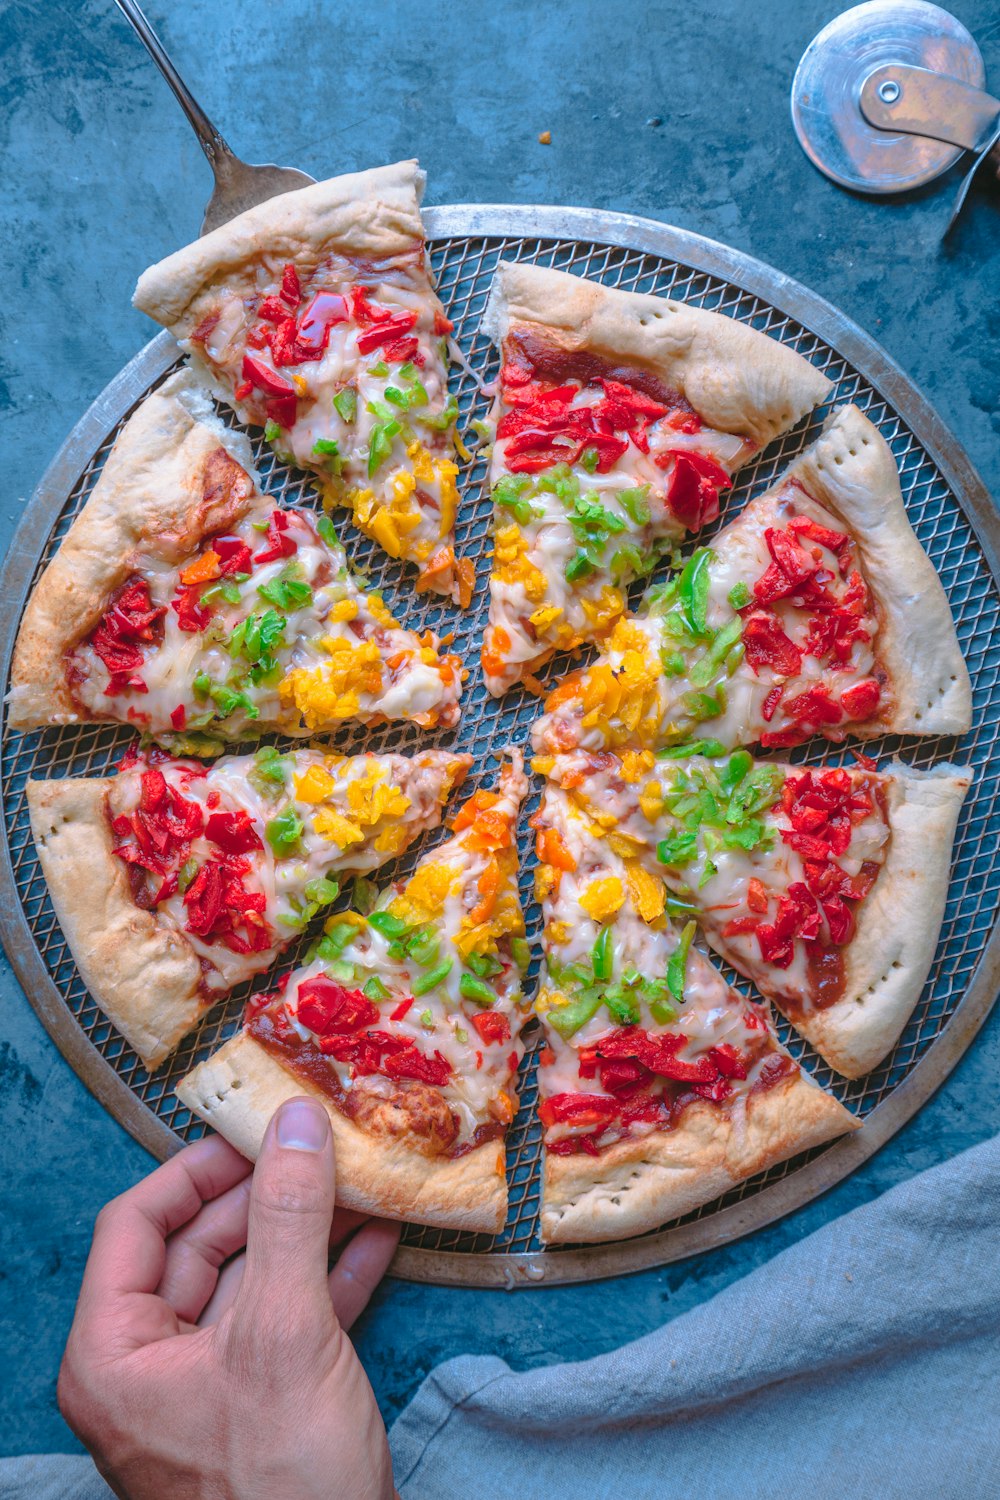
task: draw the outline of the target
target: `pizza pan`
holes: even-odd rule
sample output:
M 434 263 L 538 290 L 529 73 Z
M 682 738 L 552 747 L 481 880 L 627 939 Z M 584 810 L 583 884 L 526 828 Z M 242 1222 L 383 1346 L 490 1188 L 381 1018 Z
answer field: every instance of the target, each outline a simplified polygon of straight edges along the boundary
M 717 1201 L 651 1234 L 610 1245 L 542 1249 L 538 1237 L 540 1138 L 535 1116 L 533 1044 L 522 1070 L 522 1106 L 509 1136 L 510 1215 L 496 1237 L 407 1227 L 393 1269 L 400 1277 L 449 1285 L 513 1287 L 584 1281 L 659 1265 L 732 1241 L 809 1201 L 844 1177 L 894 1135 L 939 1085 L 974 1038 L 995 999 L 1000 968 L 1000 753 L 1000 583 L 997 518 L 990 497 L 959 446 L 915 387 L 870 338 L 823 299 L 755 260 L 691 233 L 623 214 L 551 207 L 461 205 L 428 209 L 425 218 L 440 291 L 468 365 L 456 370 L 465 428 L 488 404 L 473 371 L 491 377 L 496 360 L 477 327 L 493 270 L 501 256 L 552 265 L 627 289 L 660 293 L 737 318 L 796 348 L 826 372 L 836 386 L 832 404 L 853 400 L 882 431 L 899 465 L 908 515 L 943 579 L 974 684 L 974 729 L 963 741 L 889 739 L 868 749 L 881 757 L 899 750 L 918 767 L 955 757 L 972 764 L 976 777 L 959 825 L 952 882 L 937 957 L 925 989 L 900 1042 L 879 1068 L 853 1083 L 839 1078 L 779 1019 L 779 1032 L 791 1051 L 865 1123 L 859 1132 L 751 1178 Z M 116 761 L 130 737 L 127 730 L 77 726 L 19 736 L 2 724 L 3 839 L 0 845 L 0 937 L 26 993 L 62 1053 L 101 1102 L 151 1152 L 162 1159 L 205 1128 L 174 1098 L 174 1082 L 237 1028 L 247 990 L 211 1012 L 169 1065 L 150 1075 L 102 1015 L 83 986 L 54 916 L 31 840 L 24 794 L 28 776 L 102 774 Z M 493 753 L 510 741 L 524 744 L 539 704 L 520 688 L 496 703 L 484 691 L 477 651 L 485 621 L 490 504 L 475 454 L 464 474 L 465 503 L 457 550 L 477 560 L 478 582 L 472 609 L 465 614 L 415 593 L 398 568 L 343 522 L 346 549 L 410 627 L 452 630 L 471 671 L 459 729 L 428 738 L 412 726 L 344 730 L 332 741 L 337 749 L 410 749 L 433 742 L 473 752 L 475 778 L 490 779 Z M 177 362 L 176 345 L 162 332 L 118 374 L 75 428 L 30 500 L 1 573 L 0 669 L 6 684 L 14 638 L 26 593 L 91 491 L 124 418 Z M 763 452 L 742 474 L 726 508 L 730 516 L 814 437 L 823 411 Z M 266 487 L 284 503 L 316 504 L 307 477 L 278 463 L 256 436 Z M 522 887 L 530 936 L 538 932 L 526 826 L 522 833 Z M 814 743 L 793 753 L 796 760 L 846 759 L 850 752 Z

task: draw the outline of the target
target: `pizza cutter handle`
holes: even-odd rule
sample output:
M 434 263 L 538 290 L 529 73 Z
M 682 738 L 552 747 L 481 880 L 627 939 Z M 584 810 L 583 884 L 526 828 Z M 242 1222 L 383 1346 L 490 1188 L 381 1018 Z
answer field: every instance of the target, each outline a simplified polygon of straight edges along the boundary
M 184 111 L 217 178 L 224 177 L 230 164 L 236 163 L 237 159 L 225 140 L 193 96 L 168 55 L 159 38 L 135 0 L 114 0 L 136 32 Z

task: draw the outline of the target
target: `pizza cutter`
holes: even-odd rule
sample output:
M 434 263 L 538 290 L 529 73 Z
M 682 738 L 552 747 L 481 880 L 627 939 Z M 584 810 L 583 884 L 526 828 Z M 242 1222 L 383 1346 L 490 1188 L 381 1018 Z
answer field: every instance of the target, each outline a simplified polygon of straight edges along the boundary
M 810 43 L 794 76 L 791 105 L 793 124 L 801 146 L 817 168 L 841 186 L 863 193 L 886 195 L 924 186 L 951 168 L 968 151 L 976 153 L 958 193 L 945 233 L 956 220 L 976 172 L 987 158 L 1000 178 L 1000 102 L 984 92 L 985 70 L 981 54 L 971 34 L 953 15 L 926 0 L 869 0 L 836 18 Z

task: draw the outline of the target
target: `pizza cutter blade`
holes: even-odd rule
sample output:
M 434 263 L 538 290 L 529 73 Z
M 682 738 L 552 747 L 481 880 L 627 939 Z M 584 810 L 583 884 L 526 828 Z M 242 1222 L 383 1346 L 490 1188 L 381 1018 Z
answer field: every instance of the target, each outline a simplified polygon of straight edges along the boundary
M 875 124 L 862 106 L 862 95 L 890 106 L 900 102 L 889 73 L 894 66 L 922 71 L 981 92 L 986 70 L 978 47 L 967 29 L 945 10 L 924 0 L 869 0 L 837 17 L 810 43 L 794 76 L 791 105 L 793 125 L 803 150 L 819 170 L 843 187 L 869 194 L 886 195 L 926 185 L 954 165 L 968 147 L 946 133 L 911 133 L 888 115 L 885 124 Z M 877 73 L 878 81 L 866 90 L 867 81 Z

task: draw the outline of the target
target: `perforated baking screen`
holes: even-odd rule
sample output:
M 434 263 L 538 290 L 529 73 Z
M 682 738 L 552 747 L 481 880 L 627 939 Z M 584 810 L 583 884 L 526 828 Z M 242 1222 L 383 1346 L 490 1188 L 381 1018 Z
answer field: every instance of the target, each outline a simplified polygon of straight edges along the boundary
M 471 1284 L 534 1284 L 587 1278 L 665 1261 L 734 1237 L 805 1200 L 851 1169 L 905 1120 L 948 1071 L 981 1022 L 992 998 L 994 956 L 983 966 L 1000 903 L 1000 816 L 997 811 L 1000 643 L 992 507 L 966 461 L 912 387 L 869 340 L 818 299 L 761 265 L 696 237 L 624 216 L 555 209 L 429 209 L 428 230 L 440 293 L 469 364 L 487 380 L 496 372 L 495 354 L 477 328 L 493 269 L 501 257 L 552 265 L 626 289 L 656 292 L 745 321 L 804 354 L 836 383 L 832 405 L 853 400 L 880 429 L 898 460 L 908 515 L 944 582 L 974 684 L 974 730 L 959 746 L 941 740 L 886 742 L 865 748 L 880 757 L 902 748 L 908 762 L 922 767 L 953 756 L 974 766 L 975 783 L 961 818 L 949 899 L 937 956 L 926 988 L 898 1045 L 880 1068 L 854 1083 L 840 1079 L 779 1019 L 781 1038 L 823 1084 L 868 1123 L 856 1137 L 775 1167 L 674 1225 L 621 1246 L 541 1251 L 538 1236 L 540 1133 L 535 1118 L 534 1041 L 523 1064 L 521 1107 L 508 1139 L 511 1210 L 504 1231 L 493 1238 L 408 1226 L 395 1269 L 412 1278 Z M 174 1082 L 238 1027 L 247 989 L 210 1013 L 167 1066 L 150 1076 L 101 1013 L 83 986 L 51 907 L 30 834 L 24 790 L 28 777 L 102 774 L 120 757 L 130 733 L 84 726 L 17 736 L 4 723 L 2 757 L 6 857 L 0 875 L 3 938 L 22 982 L 59 1045 L 98 1096 L 140 1139 L 161 1155 L 204 1129 L 173 1096 Z M 518 688 L 497 703 L 485 692 L 477 654 L 487 614 L 491 511 L 481 459 L 465 466 L 457 551 L 476 560 L 477 592 L 467 613 L 414 593 L 411 580 L 345 520 L 340 528 L 349 553 L 408 626 L 452 632 L 470 672 L 459 728 L 432 737 L 413 726 L 342 730 L 331 743 L 344 750 L 455 746 L 474 755 L 473 785 L 493 776 L 495 752 L 509 742 L 525 744 L 539 703 Z M 176 348 L 162 334 L 113 382 L 70 439 L 32 501 L 3 571 L 4 649 L 7 663 L 23 597 L 93 489 L 115 436 L 134 405 L 176 362 Z M 730 517 L 814 437 L 825 409 L 744 469 L 720 520 Z M 318 504 L 306 476 L 277 462 L 257 431 L 253 443 L 266 488 L 284 504 Z M 457 366 L 453 376 L 465 427 L 489 405 L 471 375 Z M 522 890 L 530 938 L 538 935 L 539 915 L 532 896 L 532 859 L 525 817 L 522 827 Z M 797 761 L 850 758 L 820 742 L 793 754 Z M 379 877 L 383 884 L 411 866 L 437 834 Z M 544 675 L 553 681 L 567 665 L 558 659 Z

